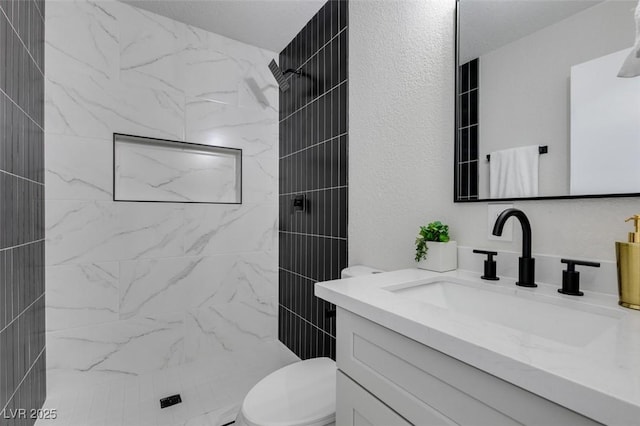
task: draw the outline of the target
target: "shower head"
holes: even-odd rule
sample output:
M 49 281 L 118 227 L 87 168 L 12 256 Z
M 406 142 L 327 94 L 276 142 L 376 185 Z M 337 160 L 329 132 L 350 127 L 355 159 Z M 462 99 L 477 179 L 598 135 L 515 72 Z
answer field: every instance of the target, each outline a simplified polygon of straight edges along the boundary
M 283 73 L 277 63 L 273 59 L 269 64 L 269 68 L 271 71 L 279 86 L 281 92 L 287 91 L 290 87 L 289 83 L 284 74 L 293 73 L 301 76 L 301 71 L 292 69 L 287 69 Z
M 279 67 L 275 60 L 272 60 L 269 64 L 269 68 L 271 71 L 279 86 L 281 92 L 287 91 L 290 87 L 290 85 L 286 78 L 284 74 Z

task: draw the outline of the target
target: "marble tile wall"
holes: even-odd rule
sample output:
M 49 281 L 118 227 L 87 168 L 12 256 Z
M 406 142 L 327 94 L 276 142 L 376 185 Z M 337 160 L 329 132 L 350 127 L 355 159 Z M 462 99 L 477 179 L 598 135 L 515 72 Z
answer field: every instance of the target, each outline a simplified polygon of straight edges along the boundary
M 44 0 L 0 0 L 0 425 L 34 425 L 36 410 L 44 404 L 46 393 L 45 356 L 44 275 L 44 132 L 43 128 L 44 86 Z
M 45 57 L 47 68 L 45 116 L 46 141 L 46 190 L 47 365 L 53 386 L 71 378 L 129 376 L 235 352 L 251 351 L 254 346 L 277 338 L 278 239 L 278 90 L 266 64 L 277 54 L 197 29 L 116 1 L 48 1 Z M 113 132 L 243 149 L 243 205 L 113 202 Z

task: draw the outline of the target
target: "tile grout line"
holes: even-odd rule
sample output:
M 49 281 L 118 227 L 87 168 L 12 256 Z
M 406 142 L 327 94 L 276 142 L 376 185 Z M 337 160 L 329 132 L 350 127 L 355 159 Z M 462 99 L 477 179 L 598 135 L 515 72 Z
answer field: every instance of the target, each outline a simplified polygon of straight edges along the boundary
M 458 96 L 460 96 L 471 93 L 471 92 L 479 90 L 479 88 L 477 87 L 470 89 L 466 91 L 459 93 Z
M 316 282 L 320 282 L 319 281 L 295 272 L 289 270 L 280 266 L 278 268 L 288 273 L 292 274 L 310 281 Z
M 44 352 L 46 348 L 46 343 L 45 345 L 32 364 L 21 380 L 12 394 L 8 399 L 5 405 L 1 411 L 3 413 L 5 413 L 7 407 L 14 397 L 22 385 L 25 380 L 29 375 L 34 366 L 35 366 L 40 358 Z
M 38 182 L 28 178 L 0 169 L 0 173 L 1 173 L 27 181 L 38 185 L 43 186 L 46 184 L 39 182 Z
M 39 6 L 36 0 L 32 0 L 34 5 L 35 5 L 36 9 L 37 10 L 40 17 L 44 22 L 45 20 L 44 13 L 41 11 Z
M 15 101 L 1 88 L 0 89 L 0 93 L 2 94 L 12 103 L 28 118 L 44 133 L 44 128 L 36 121 Z
M 299 277 L 306 279 L 306 280 L 314 282 L 314 283 L 321 282 L 321 281 L 306 276 L 279 266 L 278 268 L 286 272 Z
M 458 130 L 465 130 L 470 128 L 475 127 L 479 125 L 478 123 L 473 123 L 475 124 L 472 124 L 465 126 L 458 127 Z
M 43 293 L 26 307 L 3 328 L 0 330 L 0 334 L 3 332 L 10 326 L 26 312 L 40 299 L 44 297 L 46 292 L 43 292 Z
M 31 52 L 24 42 L 15 28 L 13 24 L 4 10 L 4 9 L 0 8 L 0 10 L 7 20 L 8 23 L 11 28 L 24 48 L 38 70 L 43 77 L 44 79 L 44 73 L 33 56 L 32 56 Z
M 7 250 L 10 250 L 26 246 L 32 244 L 40 243 L 45 241 L 45 237 L 41 239 L 32 241 L 14 246 L 2 248 L 0 248 L 0 252 Z
M 327 143 L 344 136 L 348 135 L 348 133 L 346 132 L 340 134 L 316 143 L 309 146 L 285 155 L 284 156 L 279 158 L 279 160 L 281 160 L 285 159 L 302 152 L 319 146 L 320 145 Z
M 338 80 L 340 77 L 341 71 L 341 62 L 340 64 L 341 53 L 340 42 L 336 43 L 337 51 L 336 56 L 332 55 L 330 56 L 331 68 L 334 69 L 334 59 L 336 62 L 338 73 Z M 329 194 L 329 204 L 333 213 L 337 212 L 340 217 L 339 200 L 339 193 L 336 200 L 337 202 L 334 206 L 333 197 L 334 192 Z M 334 270 L 334 252 L 333 254 L 334 244 L 329 244 L 329 265 L 330 271 Z M 337 113 L 338 131 L 340 130 L 341 112 L 341 105 L 340 92 L 338 92 L 338 109 Z M 339 227 L 336 222 L 336 229 L 334 229 L 334 214 L 330 214 L 329 221 L 329 229 L 332 230 L 339 231 Z M 327 163 L 330 168 L 329 174 L 332 175 L 335 159 L 332 155 L 332 161 Z M 338 14 L 338 26 L 340 21 L 340 6 L 338 5 L 337 16 Z M 338 265 L 335 265 L 335 268 L 339 270 Z M 335 247 L 338 251 L 339 254 L 339 247 Z M 345 74 L 345 81 L 347 81 L 347 77 Z M 338 148 L 338 156 L 340 151 Z M 339 164 L 339 156 L 338 158 L 338 166 Z
M 308 233 L 306 233 L 290 231 L 279 229 L 279 232 L 286 234 L 293 235 L 303 236 L 308 237 L 323 238 L 337 240 L 342 240 L 346 241 L 348 239 L 345 237 L 339 237 L 323 235 Z
M 318 54 L 318 53 L 326 47 L 343 33 L 348 27 L 349 26 L 346 26 L 341 30 L 328 41 L 320 47 L 309 57 L 300 65 L 295 70 L 299 70 Z M 290 75 L 287 79 L 288 80 L 292 79 L 294 75 Z
M 339 83 L 333 87 L 327 90 L 323 93 L 299 108 L 284 118 L 279 121 L 279 123 L 281 123 L 285 121 L 291 117 L 315 102 L 319 99 L 323 97 L 337 89 L 344 84 L 348 82 L 348 78 L 346 78 L 346 79 Z
M 314 189 L 297 191 L 296 192 L 284 193 L 280 193 L 279 196 L 286 196 L 295 195 L 303 193 L 317 192 L 324 191 L 334 190 L 341 189 L 345 189 L 349 187 L 346 185 L 341 185 L 339 186 L 338 186 L 323 188 Z M 304 234 L 307 235 L 309 234 Z
M 318 330 L 327 335 L 335 339 L 336 337 L 306 319 L 288 308 L 280 303 L 279 307 L 280 306 L 287 311 Z M 309 336 L 304 336 L 307 337 Z

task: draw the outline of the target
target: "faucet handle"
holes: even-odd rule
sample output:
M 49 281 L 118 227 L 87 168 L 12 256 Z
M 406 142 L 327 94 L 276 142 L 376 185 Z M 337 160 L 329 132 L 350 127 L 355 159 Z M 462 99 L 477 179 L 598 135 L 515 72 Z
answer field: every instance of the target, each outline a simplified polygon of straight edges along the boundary
M 493 257 L 499 254 L 495 251 L 490 251 L 474 249 L 473 253 L 483 254 L 487 255 L 487 258 L 484 262 L 484 273 L 480 278 L 487 280 L 500 280 L 496 275 L 496 266 L 497 264 Z
M 562 288 L 557 290 L 559 293 L 576 296 L 583 296 L 584 293 L 579 290 L 579 272 L 575 270 L 575 266 L 579 265 L 581 266 L 600 267 L 600 263 L 596 262 L 585 261 L 569 259 L 561 259 L 561 263 L 567 264 L 567 270 L 563 271 L 563 277 Z

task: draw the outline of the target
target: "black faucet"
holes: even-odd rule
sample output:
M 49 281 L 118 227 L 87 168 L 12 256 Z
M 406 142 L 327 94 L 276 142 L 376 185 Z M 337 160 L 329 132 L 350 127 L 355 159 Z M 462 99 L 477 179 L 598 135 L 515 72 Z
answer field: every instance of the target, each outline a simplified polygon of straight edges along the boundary
M 503 211 L 496 220 L 492 234 L 499 237 L 502 233 L 505 222 L 513 215 L 520 221 L 523 235 L 523 244 L 522 255 L 519 259 L 519 265 L 518 280 L 515 285 L 526 287 L 538 287 L 535 283 L 535 259 L 531 257 L 531 228 L 529 220 L 523 211 L 514 208 L 510 208 Z

